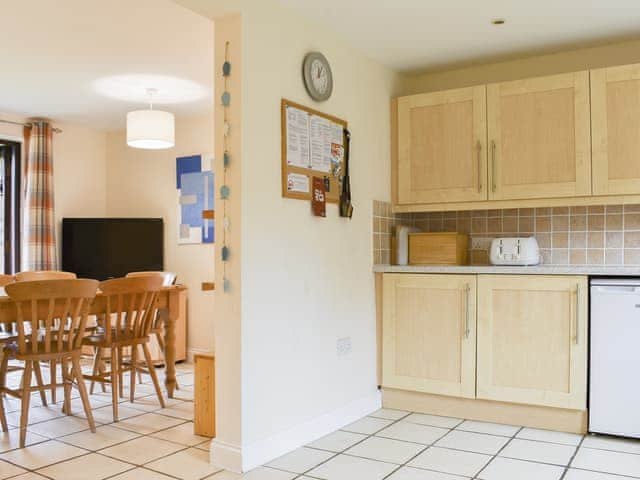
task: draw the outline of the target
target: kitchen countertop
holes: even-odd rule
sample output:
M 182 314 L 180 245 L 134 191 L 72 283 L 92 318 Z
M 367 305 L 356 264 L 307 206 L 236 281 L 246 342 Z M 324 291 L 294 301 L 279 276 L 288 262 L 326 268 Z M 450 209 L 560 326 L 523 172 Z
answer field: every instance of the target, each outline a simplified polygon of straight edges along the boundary
M 502 266 L 488 265 L 466 266 L 432 265 L 427 266 L 409 265 L 402 266 L 385 264 L 372 266 L 375 273 L 396 273 L 467 274 L 524 274 L 547 275 L 581 275 L 604 276 L 640 276 L 640 266 L 610 266 L 596 265 L 591 266 L 551 265 L 521 266 Z

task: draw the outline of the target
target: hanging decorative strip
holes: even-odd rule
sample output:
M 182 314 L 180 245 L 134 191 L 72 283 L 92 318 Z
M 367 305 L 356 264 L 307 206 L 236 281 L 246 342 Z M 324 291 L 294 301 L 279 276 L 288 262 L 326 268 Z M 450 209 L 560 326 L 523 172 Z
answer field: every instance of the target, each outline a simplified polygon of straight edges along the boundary
M 229 92 L 229 79 L 231 72 L 231 64 L 228 57 L 229 42 L 225 42 L 225 60 L 222 68 L 222 72 L 224 83 L 224 91 L 221 97 L 221 104 L 223 108 L 223 116 L 224 120 L 223 127 L 223 183 L 220 189 L 220 196 L 223 206 L 223 220 L 222 247 L 220 252 L 223 268 L 223 292 L 228 293 L 231 288 L 231 282 L 227 277 L 226 266 L 230 256 L 230 250 L 226 243 L 226 235 L 230 225 L 226 207 L 230 194 L 230 189 L 227 183 L 227 171 L 231 163 L 231 156 L 229 152 L 229 146 L 231 130 L 229 114 L 230 112 L 231 96 Z

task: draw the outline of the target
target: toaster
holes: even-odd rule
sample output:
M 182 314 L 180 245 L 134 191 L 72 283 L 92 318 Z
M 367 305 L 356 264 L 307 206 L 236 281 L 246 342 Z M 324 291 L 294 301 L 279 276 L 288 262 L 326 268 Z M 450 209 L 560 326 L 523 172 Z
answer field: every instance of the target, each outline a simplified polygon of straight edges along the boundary
M 539 264 L 541 258 L 538 243 L 534 237 L 513 237 L 511 238 L 497 238 L 492 240 L 490 251 L 490 263 L 494 265 L 515 265 L 520 266 L 535 265 Z

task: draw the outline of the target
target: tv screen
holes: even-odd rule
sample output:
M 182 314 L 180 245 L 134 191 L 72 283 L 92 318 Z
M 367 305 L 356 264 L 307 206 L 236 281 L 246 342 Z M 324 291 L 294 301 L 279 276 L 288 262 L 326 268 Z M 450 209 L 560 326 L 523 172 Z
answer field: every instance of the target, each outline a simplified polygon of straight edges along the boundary
M 125 276 L 128 272 L 141 271 L 163 271 L 163 220 L 152 218 L 64 218 L 62 225 L 62 270 L 76 273 L 79 278 L 90 278 L 100 280 Z

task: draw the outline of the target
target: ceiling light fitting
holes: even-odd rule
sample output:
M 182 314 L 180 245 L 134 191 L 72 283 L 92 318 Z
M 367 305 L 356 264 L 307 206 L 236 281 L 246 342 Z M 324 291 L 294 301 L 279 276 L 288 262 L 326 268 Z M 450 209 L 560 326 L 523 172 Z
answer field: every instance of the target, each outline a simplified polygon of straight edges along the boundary
M 147 88 L 146 91 L 149 98 L 149 109 L 132 111 L 127 113 L 127 144 L 132 147 L 143 149 L 166 149 L 175 146 L 175 119 L 173 114 L 169 112 L 153 109 L 153 95 L 158 91 L 153 88 Z

